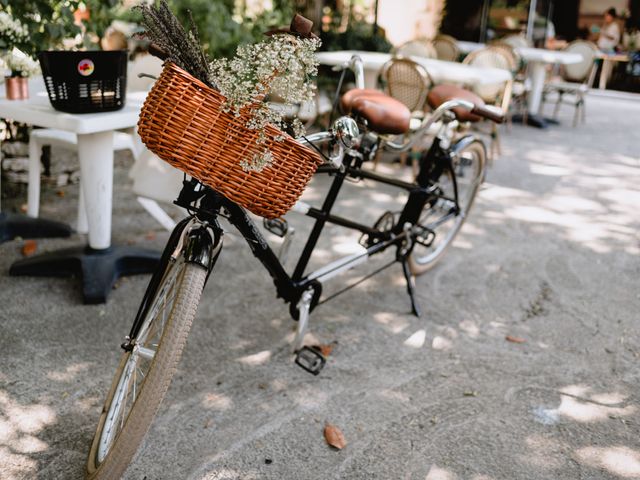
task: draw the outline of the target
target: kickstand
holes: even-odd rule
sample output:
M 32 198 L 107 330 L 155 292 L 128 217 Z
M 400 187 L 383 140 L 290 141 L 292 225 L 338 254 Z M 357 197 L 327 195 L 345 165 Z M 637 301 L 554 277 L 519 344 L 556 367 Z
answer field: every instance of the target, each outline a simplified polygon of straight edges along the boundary
M 407 285 L 407 290 L 411 301 L 412 313 L 417 317 L 421 317 L 421 310 L 416 298 L 415 291 L 415 284 L 413 276 L 411 274 L 408 262 L 405 258 L 402 262 L 402 266 L 404 275 Z
M 297 305 L 299 313 L 297 332 L 294 342 L 295 363 L 311 374 L 318 375 L 325 365 L 326 361 L 325 357 L 318 351 L 303 344 L 305 334 L 307 330 L 310 310 L 314 292 L 313 288 L 308 288 L 302 295 Z

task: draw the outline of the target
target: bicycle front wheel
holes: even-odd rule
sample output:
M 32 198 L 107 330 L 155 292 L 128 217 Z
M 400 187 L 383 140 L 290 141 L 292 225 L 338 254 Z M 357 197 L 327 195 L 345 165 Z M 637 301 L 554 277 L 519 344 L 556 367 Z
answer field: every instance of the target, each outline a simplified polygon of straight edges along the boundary
M 207 271 L 201 266 L 186 262 L 181 255 L 177 260 L 169 262 L 136 338 L 132 339 L 133 349 L 123 355 L 104 405 L 87 462 L 87 478 L 91 480 L 114 479 L 120 478 L 130 463 L 152 421 L 169 386 L 184 348 L 204 285 Z
M 455 205 L 453 201 L 454 195 L 453 183 L 450 171 L 445 170 L 437 182 L 441 196 L 433 205 L 426 204 L 421 214 L 419 224 L 435 234 L 430 244 L 426 245 L 417 242 L 409 258 L 409 264 L 411 271 L 414 275 L 420 275 L 433 268 L 444 255 L 447 249 L 451 244 L 462 226 L 472 206 L 480 185 L 483 180 L 486 161 L 486 150 L 483 143 L 479 140 L 475 140 L 460 150 L 453 160 L 453 164 L 458 190 L 458 199 L 459 213 L 451 214 L 452 209 Z

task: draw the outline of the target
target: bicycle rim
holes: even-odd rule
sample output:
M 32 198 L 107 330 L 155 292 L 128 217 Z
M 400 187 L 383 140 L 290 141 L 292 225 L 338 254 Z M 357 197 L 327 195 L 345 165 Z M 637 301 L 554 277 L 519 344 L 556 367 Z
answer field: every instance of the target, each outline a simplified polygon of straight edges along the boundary
M 87 463 L 87 477 L 93 480 L 119 478 L 126 469 L 148 429 L 167 390 L 181 356 L 200 298 L 207 272 L 201 266 L 186 263 L 181 255 L 176 261 L 170 261 L 137 336 L 132 341 L 134 348 L 123 355 L 102 411 Z
M 435 233 L 432 243 L 428 247 L 417 243 L 408 261 L 413 275 L 419 275 L 434 267 L 443 256 L 462 226 L 472 206 L 479 187 L 483 180 L 486 155 L 484 145 L 479 141 L 474 141 L 463 149 L 459 153 L 453 160 L 458 190 L 458 203 L 461 211 L 456 215 L 451 215 L 450 212 L 455 203 L 444 198 L 439 198 L 433 206 L 426 205 L 421 215 L 419 224 Z M 454 195 L 453 182 L 448 171 L 441 176 L 438 183 L 443 196 L 453 199 Z

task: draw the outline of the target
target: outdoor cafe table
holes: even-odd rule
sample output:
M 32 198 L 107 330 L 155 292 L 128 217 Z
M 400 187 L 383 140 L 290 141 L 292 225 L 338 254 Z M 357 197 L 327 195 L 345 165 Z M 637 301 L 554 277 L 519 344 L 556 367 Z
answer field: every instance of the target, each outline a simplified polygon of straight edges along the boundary
M 528 96 L 528 115 L 527 120 L 528 124 L 536 127 L 543 128 L 547 127 L 547 121 L 538 114 L 540 108 L 546 75 L 546 65 L 553 64 L 574 64 L 582 61 L 582 57 L 580 54 L 561 51 L 524 47 L 520 47 L 515 49 L 520 56 L 528 63 L 528 73 L 531 83 L 531 89 Z M 468 53 L 482 48 L 486 45 L 478 43 L 458 41 L 458 46 L 463 53 Z
M 10 275 L 57 276 L 81 276 L 85 303 L 104 303 L 115 282 L 119 277 L 132 274 L 152 272 L 160 257 L 158 252 L 131 246 L 111 245 L 111 224 L 114 157 L 113 152 L 114 130 L 135 127 L 143 99 L 142 95 L 129 95 L 125 107 L 119 111 L 83 114 L 64 113 L 53 109 L 45 92 L 30 95 L 31 99 L 18 101 L 0 97 L 0 117 L 36 126 L 63 130 L 77 134 L 81 186 L 86 208 L 89 231 L 87 246 L 74 247 L 30 257 L 16 262 L 10 268 Z
M 600 75 L 598 88 L 602 90 L 606 89 L 606 85 L 613 70 L 614 64 L 620 62 L 624 63 L 629 61 L 629 57 L 627 54 L 599 52 L 595 57 L 603 61 Z
M 475 67 L 457 63 L 415 56 L 409 57 L 424 67 L 435 83 L 457 83 L 469 85 L 492 84 L 505 82 L 511 79 L 511 75 L 508 71 L 496 68 Z M 344 64 L 350 60 L 353 55 L 358 55 L 363 61 L 365 88 L 376 88 L 377 77 L 383 65 L 392 58 L 391 54 L 364 51 L 346 50 L 344 51 L 321 52 L 316 54 L 320 64 L 332 66 Z

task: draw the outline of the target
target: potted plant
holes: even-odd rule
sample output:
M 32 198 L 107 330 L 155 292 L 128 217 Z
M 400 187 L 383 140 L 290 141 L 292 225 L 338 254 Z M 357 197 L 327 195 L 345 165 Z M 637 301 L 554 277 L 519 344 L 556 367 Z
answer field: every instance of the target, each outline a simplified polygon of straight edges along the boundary
M 28 83 L 28 78 L 33 75 L 39 72 L 39 64 L 29 56 L 15 47 L 3 57 L 7 69 L 11 74 L 5 77 L 6 98 L 10 100 L 22 100 L 29 98 Z
M 24 52 L 18 48 L 24 44 L 28 38 L 28 28 L 19 21 L 15 19 L 7 12 L 0 12 L 0 44 L 1 58 L 4 70 L 10 71 L 9 75 L 5 76 L 5 81 L 6 95 L 7 99 L 23 99 L 28 98 L 28 85 L 27 81 L 28 77 L 38 72 L 38 67 L 36 62 Z

